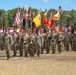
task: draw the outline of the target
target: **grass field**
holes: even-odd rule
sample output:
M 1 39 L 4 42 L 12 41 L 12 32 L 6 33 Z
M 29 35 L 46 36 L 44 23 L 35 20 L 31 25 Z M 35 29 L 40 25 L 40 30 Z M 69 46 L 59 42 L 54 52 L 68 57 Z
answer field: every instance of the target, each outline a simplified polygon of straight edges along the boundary
M 30 57 L 30 56 L 26 58 L 27 57 L 22 56 L 24 57 L 11 57 L 10 60 L 6 60 L 5 54 L 2 50 L 0 53 L 0 75 L 76 75 L 76 52 L 71 51 L 67 52 L 69 51 L 64 51 L 60 54 L 59 55 L 56 51 L 56 54 L 43 54 L 39 56 L 41 57 L 37 57 L 35 54 L 35 57 Z

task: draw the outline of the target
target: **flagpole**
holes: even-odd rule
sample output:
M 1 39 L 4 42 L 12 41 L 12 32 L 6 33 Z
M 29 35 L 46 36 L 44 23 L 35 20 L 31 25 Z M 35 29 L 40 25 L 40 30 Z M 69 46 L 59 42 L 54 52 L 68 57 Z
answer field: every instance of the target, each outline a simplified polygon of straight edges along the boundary
M 60 21 L 62 12 L 62 7 L 60 5 L 58 10 L 60 14 L 59 25 L 59 32 L 60 30 L 61 26 L 60 23 L 61 25 Z

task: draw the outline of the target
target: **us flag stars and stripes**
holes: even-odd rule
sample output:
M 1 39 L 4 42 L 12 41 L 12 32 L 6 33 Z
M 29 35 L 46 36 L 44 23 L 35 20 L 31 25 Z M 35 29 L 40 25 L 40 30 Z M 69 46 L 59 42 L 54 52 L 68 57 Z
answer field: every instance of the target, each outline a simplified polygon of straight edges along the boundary
M 18 8 L 18 10 L 16 14 L 15 21 L 16 24 L 19 25 L 20 25 L 20 8 Z

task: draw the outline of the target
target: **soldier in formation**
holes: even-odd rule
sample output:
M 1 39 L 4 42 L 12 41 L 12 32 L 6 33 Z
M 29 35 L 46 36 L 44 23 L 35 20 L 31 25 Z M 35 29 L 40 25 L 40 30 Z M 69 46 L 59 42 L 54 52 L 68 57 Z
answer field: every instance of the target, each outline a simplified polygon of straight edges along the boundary
M 76 51 L 76 32 L 72 33 L 70 31 L 70 34 L 67 30 L 67 32 L 63 32 L 62 34 L 62 32 L 48 31 L 48 30 L 45 32 L 43 32 L 39 30 L 37 34 L 34 32 L 29 32 L 27 29 L 27 31 L 23 33 L 19 32 L 20 33 L 14 32 L 13 35 L 9 34 L 7 31 L 3 34 L 0 34 L 0 48 L 2 51 L 2 47 L 1 49 L 2 45 L 4 50 L 5 49 L 7 57 L 8 60 L 10 57 L 10 50 L 13 50 L 13 56 L 17 57 L 15 56 L 17 56 L 17 51 L 19 51 L 19 56 L 23 56 L 24 55 L 26 57 L 28 57 L 29 54 L 31 57 L 34 57 L 35 53 L 39 58 L 40 54 L 42 54 L 46 52 L 47 54 L 51 52 L 53 53 L 51 54 L 55 54 L 55 53 L 57 49 L 60 54 L 62 51 L 63 50 L 69 51 L 71 45 L 71 50 Z
M 11 47 L 13 44 L 12 36 L 8 34 L 7 30 L 3 36 L 2 35 L 4 47 L 6 52 L 7 58 L 8 60 L 10 57 L 10 53 Z

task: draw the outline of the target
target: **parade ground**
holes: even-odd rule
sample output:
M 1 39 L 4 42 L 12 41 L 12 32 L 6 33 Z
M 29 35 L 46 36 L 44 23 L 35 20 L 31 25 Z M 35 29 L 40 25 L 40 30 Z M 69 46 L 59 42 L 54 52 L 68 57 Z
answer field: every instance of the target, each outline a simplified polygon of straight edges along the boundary
M 23 56 L 23 57 L 11 57 L 8 61 L 6 58 L 6 56 L 4 51 L 0 51 L 0 75 L 76 75 L 76 53 L 75 51 L 71 51 L 71 50 L 69 51 L 63 51 L 60 55 L 56 50 L 56 54 L 50 54 L 52 53 L 48 54 L 44 54 L 46 53 L 40 55 L 40 57 L 36 57 L 38 56 L 36 55 L 33 57 L 28 56 L 27 58 Z M 12 56 L 12 52 L 11 51 L 11 56 Z

